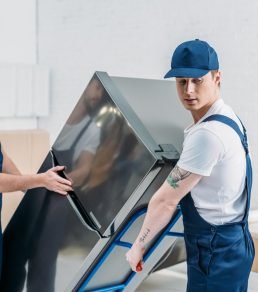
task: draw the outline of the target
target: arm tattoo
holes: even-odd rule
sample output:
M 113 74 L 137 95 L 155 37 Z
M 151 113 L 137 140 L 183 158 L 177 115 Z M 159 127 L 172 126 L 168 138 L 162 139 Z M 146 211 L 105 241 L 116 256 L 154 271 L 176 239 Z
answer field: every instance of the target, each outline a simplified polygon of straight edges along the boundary
M 171 187 L 172 186 L 175 190 L 175 188 L 179 187 L 178 182 L 184 179 L 190 175 L 192 173 L 181 169 L 176 165 L 171 172 L 167 178 L 167 181 Z
M 144 242 L 150 232 L 150 230 L 148 227 L 145 232 L 143 234 L 139 239 L 139 242 L 143 244 L 144 244 Z

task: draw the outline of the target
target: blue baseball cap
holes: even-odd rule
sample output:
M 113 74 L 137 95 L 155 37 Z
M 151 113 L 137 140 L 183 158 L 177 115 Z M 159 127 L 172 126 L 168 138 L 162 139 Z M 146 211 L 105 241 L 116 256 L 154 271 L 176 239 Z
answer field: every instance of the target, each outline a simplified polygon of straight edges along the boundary
M 215 51 L 207 42 L 199 40 L 200 39 L 195 39 L 195 40 L 184 42 L 177 47 L 174 52 L 172 56 L 171 64 L 171 68 L 164 77 L 165 78 L 175 77 L 198 78 L 203 76 L 210 71 L 219 69 L 219 64 L 217 55 Z

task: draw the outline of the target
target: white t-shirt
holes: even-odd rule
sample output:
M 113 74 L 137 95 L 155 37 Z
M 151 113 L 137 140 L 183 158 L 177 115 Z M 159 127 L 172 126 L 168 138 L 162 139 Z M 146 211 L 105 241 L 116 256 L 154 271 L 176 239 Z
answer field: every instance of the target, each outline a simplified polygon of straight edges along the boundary
M 222 99 L 218 99 L 212 106 L 203 118 L 195 124 L 186 128 L 184 132 L 185 136 L 182 153 L 178 162 L 178 166 L 183 169 L 203 176 L 199 183 L 192 189 L 191 194 L 196 208 L 201 217 L 210 223 L 218 225 L 227 223 L 240 221 L 243 217 L 246 204 L 246 196 L 242 195 L 245 186 L 246 164 L 245 152 L 237 133 L 229 126 L 217 121 L 212 121 L 201 123 L 204 119 L 211 115 L 216 114 L 224 115 L 234 120 L 242 131 L 242 126 L 239 120 L 230 107 L 224 103 Z
M 91 121 L 87 128 L 83 133 L 81 137 L 75 146 L 74 150 L 74 154 L 73 161 L 76 161 L 79 157 L 82 151 L 88 151 L 94 154 L 96 153 L 96 150 L 100 142 L 100 129 L 93 120 Z M 62 130 L 60 135 L 56 141 L 54 146 L 58 150 L 65 150 L 69 149 L 79 135 L 81 131 L 90 120 L 89 116 L 85 116 L 78 124 L 70 125 L 66 124 Z

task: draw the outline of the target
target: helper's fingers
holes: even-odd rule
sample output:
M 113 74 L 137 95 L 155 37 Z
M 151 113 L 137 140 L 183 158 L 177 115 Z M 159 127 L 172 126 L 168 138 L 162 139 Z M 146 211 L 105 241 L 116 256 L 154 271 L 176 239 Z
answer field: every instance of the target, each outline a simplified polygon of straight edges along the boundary
M 67 179 L 65 179 L 60 176 L 58 176 L 57 180 L 59 183 L 64 184 L 70 186 L 72 185 L 72 182 Z
M 64 170 L 65 166 L 56 166 L 50 169 L 53 171 L 56 172 L 63 170 Z
M 60 171 L 64 169 L 66 167 L 62 166 L 57 166 L 52 168 L 49 170 L 57 174 L 58 176 L 57 181 L 60 183 L 65 184 L 71 186 L 72 184 L 72 182 L 68 179 L 64 178 L 58 174 L 58 171 Z

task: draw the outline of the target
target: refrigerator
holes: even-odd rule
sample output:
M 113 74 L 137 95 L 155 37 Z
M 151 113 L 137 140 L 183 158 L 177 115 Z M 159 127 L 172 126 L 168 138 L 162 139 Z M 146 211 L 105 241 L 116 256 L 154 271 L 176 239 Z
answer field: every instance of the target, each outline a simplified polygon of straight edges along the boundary
M 40 187 L 28 190 L 4 232 L 3 270 L 1 284 L 1 291 L 49 291 L 135 291 L 142 281 L 153 271 L 185 260 L 184 242 L 175 238 L 166 238 L 160 242 L 146 263 L 145 272 L 134 276 L 125 260 L 126 244 L 113 245 L 120 239 L 124 242 L 133 242 L 143 221 L 149 199 L 161 185 L 178 160 L 183 139 L 183 129 L 190 120 L 177 99 L 173 81 L 117 77 L 111 77 L 105 72 L 95 72 L 49 151 L 38 172 L 44 172 L 55 165 L 64 165 L 66 169 L 58 174 L 73 181 L 73 190 L 66 197 Z M 182 231 L 182 222 L 178 215 L 173 228 L 178 232 Z M 134 215 L 136 219 L 128 228 L 127 224 Z M 118 289 L 111 286 L 127 282 Z M 152 242 L 158 242 L 159 235 Z

